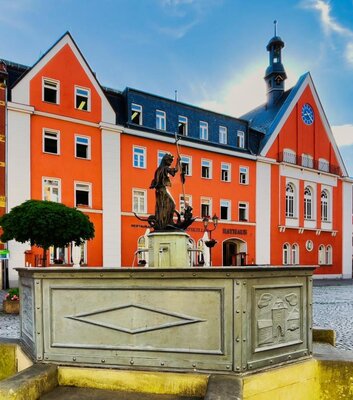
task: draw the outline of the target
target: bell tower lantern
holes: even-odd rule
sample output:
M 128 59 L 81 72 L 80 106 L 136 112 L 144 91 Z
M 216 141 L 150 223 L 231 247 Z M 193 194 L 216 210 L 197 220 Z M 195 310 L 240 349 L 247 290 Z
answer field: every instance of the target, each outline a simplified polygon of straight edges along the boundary
M 264 77 L 266 84 L 267 88 L 267 92 L 268 108 L 275 104 L 277 100 L 284 92 L 284 82 L 287 77 L 284 67 L 282 63 L 282 48 L 284 47 L 284 43 L 281 38 L 277 34 L 277 21 L 274 21 L 274 35 L 269 42 L 266 48 L 269 53 L 269 65 L 266 70 L 265 77 Z

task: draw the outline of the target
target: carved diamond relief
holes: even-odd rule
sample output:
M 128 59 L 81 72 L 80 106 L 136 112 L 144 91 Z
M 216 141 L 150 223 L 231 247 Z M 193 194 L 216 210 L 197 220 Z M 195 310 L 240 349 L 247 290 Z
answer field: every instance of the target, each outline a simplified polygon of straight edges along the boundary
M 174 313 L 168 311 L 136 304 L 128 304 L 115 307 L 97 310 L 93 312 L 79 314 L 71 316 L 67 316 L 66 318 L 93 325 L 127 333 L 132 335 L 142 333 L 196 323 L 203 322 L 206 320 L 190 316 Z

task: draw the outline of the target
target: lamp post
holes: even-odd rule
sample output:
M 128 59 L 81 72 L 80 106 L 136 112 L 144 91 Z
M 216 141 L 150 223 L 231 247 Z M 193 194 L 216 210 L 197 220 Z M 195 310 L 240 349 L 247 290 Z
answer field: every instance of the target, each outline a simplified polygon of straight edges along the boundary
M 205 245 L 210 249 L 210 266 L 212 266 L 212 248 L 216 245 L 217 241 L 213 239 L 212 238 L 212 233 L 217 227 L 219 220 L 218 215 L 214 214 L 211 220 L 214 227 L 210 226 L 210 217 L 206 216 L 204 217 L 202 221 L 204 226 L 204 231 L 208 233 L 209 235 L 209 240 L 205 241 Z

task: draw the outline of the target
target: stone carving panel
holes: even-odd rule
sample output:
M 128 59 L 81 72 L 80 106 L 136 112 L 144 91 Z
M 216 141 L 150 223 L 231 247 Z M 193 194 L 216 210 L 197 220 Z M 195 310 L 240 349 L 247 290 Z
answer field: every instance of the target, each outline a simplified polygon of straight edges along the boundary
M 302 299 L 301 286 L 296 287 L 280 288 L 273 288 L 255 289 L 255 322 L 256 326 L 255 331 L 255 351 L 263 350 L 276 347 L 302 342 Z
M 33 317 L 34 313 L 33 304 L 33 291 L 32 287 L 31 282 L 27 285 L 22 285 L 22 293 L 21 297 L 22 309 L 22 330 L 33 342 L 34 338 L 34 332 Z

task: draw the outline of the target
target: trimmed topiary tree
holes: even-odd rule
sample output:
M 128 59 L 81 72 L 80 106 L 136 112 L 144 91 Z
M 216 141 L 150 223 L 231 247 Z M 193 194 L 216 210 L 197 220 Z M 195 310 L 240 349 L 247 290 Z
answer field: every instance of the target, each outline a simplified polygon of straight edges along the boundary
M 2 242 L 13 240 L 24 243 L 29 241 L 32 246 L 34 245 L 43 249 L 43 265 L 46 266 L 46 257 L 47 251 L 51 246 L 60 247 L 65 247 L 73 242 L 78 246 L 94 237 L 94 225 L 85 214 L 75 208 L 71 208 L 59 203 L 49 201 L 29 200 L 13 208 L 11 211 L 0 218 L 0 225 L 3 231 L 0 238 Z

